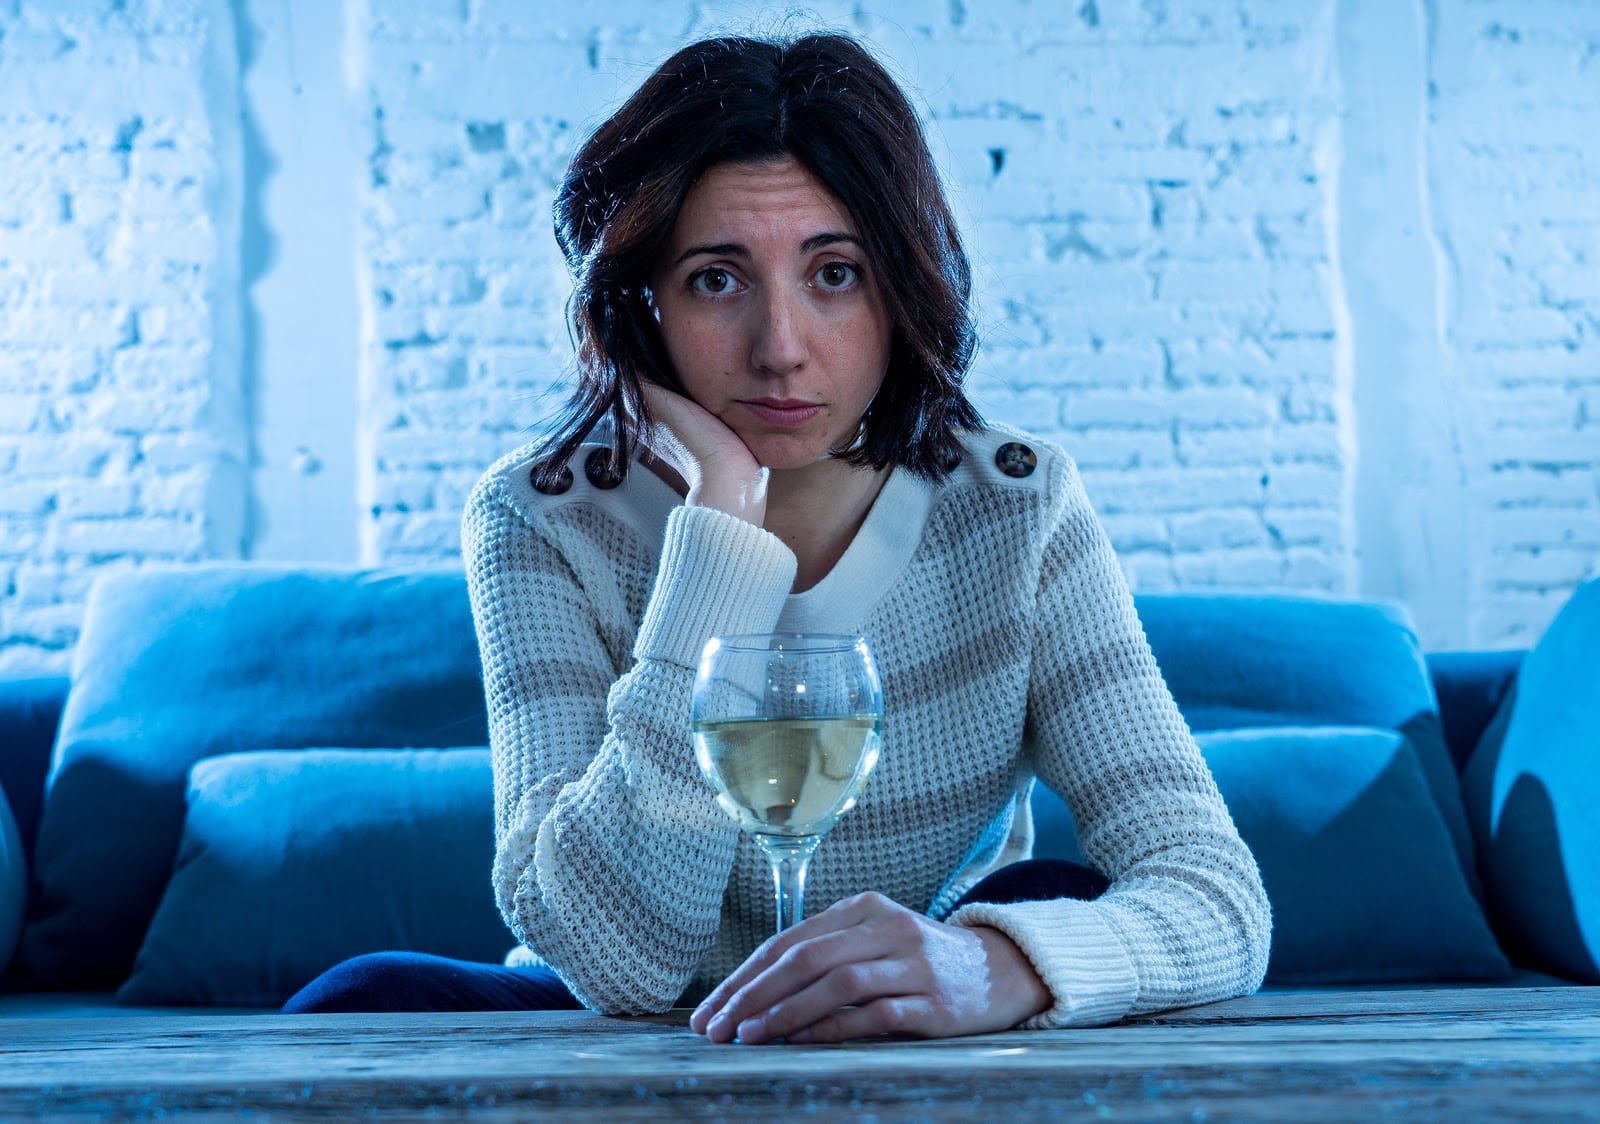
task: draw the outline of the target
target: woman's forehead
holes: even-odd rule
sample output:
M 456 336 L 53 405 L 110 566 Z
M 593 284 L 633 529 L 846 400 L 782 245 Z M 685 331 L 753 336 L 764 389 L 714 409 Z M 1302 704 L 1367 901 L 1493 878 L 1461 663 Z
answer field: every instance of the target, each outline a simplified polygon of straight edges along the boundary
M 709 238 L 715 242 L 740 240 L 736 235 L 793 241 L 795 248 L 818 233 L 834 233 L 856 237 L 856 226 L 843 202 L 821 181 L 791 156 L 757 163 L 725 163 L 712 166 L 690 190 L 677 217 L 672 241 L 676 252 Z

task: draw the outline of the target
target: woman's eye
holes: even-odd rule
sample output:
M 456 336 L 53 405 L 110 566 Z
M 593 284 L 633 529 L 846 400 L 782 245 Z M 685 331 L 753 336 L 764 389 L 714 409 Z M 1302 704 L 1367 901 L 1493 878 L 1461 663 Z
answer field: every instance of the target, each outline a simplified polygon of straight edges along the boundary
M 736 286 L 733 276 L 726 270 L 718 268 L 709 268 L 696 273 L 691 280 L 692 286 L 699 291 L 711 295 L 720 295 L 733 291 Z
M 846 287 L 854 282 L 858 275 L 856 268 L 844 262 L 828 262 L 820 268 L 816 276 L 823 287 L 829 289 L 837 289 Z

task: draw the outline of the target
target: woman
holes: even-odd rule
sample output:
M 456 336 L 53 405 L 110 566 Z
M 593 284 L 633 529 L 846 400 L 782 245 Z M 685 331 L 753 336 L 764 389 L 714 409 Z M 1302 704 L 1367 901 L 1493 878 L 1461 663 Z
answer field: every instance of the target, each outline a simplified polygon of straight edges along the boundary
M 480 481 L 464 517 L 464 552 L 484 663 L 496 776 L 496 900 L 523 948 L 506 969 L 382 956 L 335 970 L 290 1009 L 350 1009 L 381 994 L 398 1006 L 587 1006 L 605 1012 L 647 1012 L 695 1001 L 690 1027 L 716 1041 L 831 1041 L 892 1031 L 932 1036 L 1096 1022 L 1248 992 L 1264 975 L 1270 920 L 1258 873 L 1155 666 L 1112 552 L 1068 456 L 1039 439 L 983 426 L 960 387 L 972 354 L 968 265 L 913 110 L 890 76 L 852 40 L 823 34 L 785 42 L 716 38 L 671 57 L 580 150 L 555 203 L 556 231 L 576 280 L 572 311 L 581 376 L 571 404 L 548 441 L 507 456 Z M 806 896 L 829 907 L 770 941 L 771 883 L 765 857 L 719 808 L 694 764 L 687 714 L 695 661 L 709 635 L 781 630 L 864 633 L 875 645 L 886 698 L 885 751 L 866 793 L 813 859 Z M 1100 870 L 1029 861 L 1028 793 L 1037 775 L 1073 807 L 1085 856 Z

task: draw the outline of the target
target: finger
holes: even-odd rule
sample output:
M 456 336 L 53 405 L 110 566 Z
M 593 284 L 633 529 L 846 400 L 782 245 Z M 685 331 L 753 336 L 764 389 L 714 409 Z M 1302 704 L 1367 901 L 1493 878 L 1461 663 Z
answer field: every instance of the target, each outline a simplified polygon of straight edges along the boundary
M 695 458 L 682 434 L 691 428 L 692 419 L 687 410 L 692 404 L 682 396 L 659 385 L 644 383 L 642 388 L 649 423 L 643 433 L 646 445 L 651 451 L 682 474 L 694 470 Z
M 741 1043 L 758 1044 L 787 1036 L 814 1025 L 840 1011 L 892 998 L 903 998 L 924 992 L 926 980 L 920 977 L 912 961 L 886 958 L 874 961 L 849 963 L 832 970 L 812 984 L 737 1023 L 737 1038 Z
M 727 1006 L 731 998 L 776 964 L 779 959 L 800 943 L 843 931 L 862 924 L 884 908 L 886 903 L 895 910 L 900 908 L 879 895 L 867 894 L 843 900 L 764 942 L 747 959 L 704 998 L 691 1015 L 690 1028 L 702 1034 L 713 1017 Z
M 731 996 L 705 1023 L 707 1036 L 716 1041 L 771 1038 L 813 1022 L 833 1008 L 887 994 L 926 989 L 929 984 L 926 961 L 904 940 L 903 926 L 892 924 L 863 924 L 799 944 Z
M 709 1022 L 726 1004 L 728 999 L 769 965 L 776 955 L 771 951 L 776 941 L 799 932 L 798 926 L 763 943 L 737 968 L 700 1001 L 690 1017 L 690 1028 L 697 1033 L 704 1033 Z
M 831 1043 L 892 1034 L 899 1034 L 925 1037 L 934 1034 L 932 1005 L 923 996 L 893 996 L 878 999 L 863 1005 L 841 1009 L 820 1018 L 809 1026 L 792 1031 L 785 1036 L 786 1043 L 797 1045 Z
M 765 964 L 744 966 L 695 1013 L 706 1012 L 699 1022 L 712 1041 L 729 1041 L 738 1035 L 737 1028 L 747 1019 L 765 1013 L 776 1004 L 805 989 L 838 967 L 879 959 L 890 950 L 864 927 L 855 927 L 799 942 Z M 691 1015 L 691 1028 L 698 1021 Z

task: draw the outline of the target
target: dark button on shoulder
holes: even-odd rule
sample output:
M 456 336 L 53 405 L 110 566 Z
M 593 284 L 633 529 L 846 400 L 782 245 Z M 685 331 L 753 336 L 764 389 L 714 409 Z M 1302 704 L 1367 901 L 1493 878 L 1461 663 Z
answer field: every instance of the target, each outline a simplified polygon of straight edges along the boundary
M 547 485 L 541 482 L 541 475 L 544 465 L 535 465 L 530 473 L 530 480 L 535 490 L 544 495 L 557 496 L 566 493 L 572 486 L 574 479 L 573 474 L 568 466 L 563 466 L 557 478 L 551 483 Z
M 611 472 L 608 465 L 610 455 L 608 450 L 595 449 L 590 452 L 585 461 L 585 474 L 590 483 L 598 489 L 609 490 L 618 486 L 623 478 L 621 474 Z
M 995 456 L 995 462 L 1000 471 L 1007 476 L 1020 479 L 1030 476 L 1037 468 L 1037 456 L 1028 445 L 1016 442 L 1009 442 L 999 447 Z

